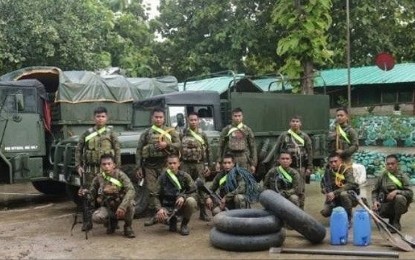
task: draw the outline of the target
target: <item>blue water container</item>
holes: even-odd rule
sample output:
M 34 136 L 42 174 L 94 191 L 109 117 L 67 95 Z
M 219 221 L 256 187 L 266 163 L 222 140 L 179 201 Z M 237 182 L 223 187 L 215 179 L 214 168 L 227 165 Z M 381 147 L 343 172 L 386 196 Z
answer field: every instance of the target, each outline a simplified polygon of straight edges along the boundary
M 348 240 L 348 217 L 346 212 L 344 208 L 342 207 L 335 207 L 332 212 L 332 213 L 330 217 L 330 243 L 333 245 L 343 245 L 347 244 Z
M 370 244 L 371 242 L 371 227 L 370 216 L 368 212 L 364 209 L 361 207 L 357 207 L 354 213 L 353 220 L 353 245 L 358 246 L 366 246 Z

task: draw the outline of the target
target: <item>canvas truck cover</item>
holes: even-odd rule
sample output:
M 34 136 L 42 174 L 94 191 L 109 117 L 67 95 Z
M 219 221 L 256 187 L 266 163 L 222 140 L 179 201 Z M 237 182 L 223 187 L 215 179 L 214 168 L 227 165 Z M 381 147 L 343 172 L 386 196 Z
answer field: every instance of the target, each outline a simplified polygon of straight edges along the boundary
M 121 75 L 111 75 L 101 76 L 94 72 L 88 71 L 63 71 L 56 67 L 28 67 L 8 73 L 0 77 L 1 81 L 14 81 L 24 79 L 37 79 L 44 84 L 48 93 L 54 93 L 54 102 L 74 103 L 95 102 L 100 101 L 120 103 L 131 102 L 135 100 L 140 100 L 150 95 L 173 92 L 178 90 L 176 77 L 171 76 L 156 78 L 127 78 Z M 143 96 L 142 92 L 146 93 Z

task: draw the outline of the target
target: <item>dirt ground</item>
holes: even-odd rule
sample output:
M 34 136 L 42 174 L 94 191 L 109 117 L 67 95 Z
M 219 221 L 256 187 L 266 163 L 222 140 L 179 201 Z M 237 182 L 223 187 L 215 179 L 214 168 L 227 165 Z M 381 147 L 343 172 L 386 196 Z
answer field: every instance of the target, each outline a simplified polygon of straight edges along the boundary
M 2 249 L 2 258 L 9 259 L 234 259 L 323 259 L 348 258 L 344 256 L 333 256 L 294 254 L 272 254 L 266 251 L 244 253 L 238 252 L 229 252 L 211 247 L 209 240 L 209 234 L 213 222 L 203 222 L 194 217 L 190 224 L 191 232 L 189 236 L 182 236 L 177 233 L 170 233 L 165 225 L 158 224 L 151 227 L 143 227 L 144 219 L 136 219 L 133 225 L 137 238 L 129 239 L 123 237 L 120 230 L 112 235 L 107 235 L 103 226 L 96 225 L 89 234 L 89 238 L 85 241 L 85 235 L 81 230 L 81 224 L 76 225 L 72 237 L 70 230 L 73 222 L 74 204 L 68 201 L 45 197 L 32 190 L 23 203 L 15 207 L 3 205 L 0 214 L 1 223 L 0 230 L 0 242 Z M 400 258 L 415 259 L 415 252 L 405 253 L 388 246 L 387 242 L 383 242 L 374 224 L 372 231 L 372 245 L 365 247 L 357 247 L 352 245 L 352 229 L 349 234 L 349 243 L 344 246 L 331 246 L 329 237 L 328 220 L 320 216 L 319 211 L 323 202 L 323 197 L 319 192 L 317 183 L 313 182 L 307 186 L 306 211 L 324 224 L 327 228 L 327 233 L 323 243 L 316 245 L 311 244 L 294 230 L 287 231 L 287 237 L 282 247 L 287 248 L 326 249 L 343 250 L 366 251 L 399 252 Z M 413 222 L 415 211 L 412 207 L 410 212 L 405 215 L 402 222 L 404 233 L 415 235 L 415 227 Z M 371 184 L 363 188 L 363 194 L 371 189 Z M 0 186 L 0 195 L 4 196 L 6 188 Z M 347 259 L 363 259 L 356 256 Z M 255 207 L 262 207 L 258 203 Z
M 143 227 L 144 219 L 135 219 L 133 226 L 137 238 L 131 239 L 123 238 L 121 229 L 112 235 L 107 235 L 104 227 L 96 224 L 89 234 L 89 239 L 85 241 L 85 233 L 81 231 L 81 223 L 75 226 L 72 237 L 70 231 L 76 206 L 73 202 L 61 199 L 48 197 L 35 191 L 30 184 L 0 186 L 0 234 L 1 258 L 8 259 L 236 259 L 361 259 L 365 257 L 357 256 L 302 254 L 287 254 L 271 253 L 267 250 L 258 252 L 229 252 L 212 247 L 209 241 L 209 233 L 214 223 L 201 221 L 195 216 L 190 223 L 190 236 L 182 236 L 177 233 L 170 233 L 165 225 L 158 224 L 151 227 Z M 305 211 L 323 224 L 327 229 L 326 236 L 322 244 L 313 245 L 300 234 L 293 230 L 288 230 L 286 239 L 282 248 L 320 249 L 342 251 L 398 252 L 401 259 L 415 259 L 415 252 L 402 252 L 389 246 L 387 242 L 382 240 L 376 227 L 372 222 L 372 244 L 366 247 L 357 247 L 352 245 L 352 228 L 349 232 L 349 243 L 344 246 L 330 246 L 329 220 L 322 217 L 319 213 L 323 203 L 323 196 L 319 193 L 318 183 L 313 182 L 306 187 L 307 198 Z M 409 211 L 402 219 L 403 233 L 415 236 L 415 211 L 413 205 Z M 362 196 L 368 196 L 372 188 L 371 181 L 362 190 Z M 252 207 L 262 207 L 259 203 Z

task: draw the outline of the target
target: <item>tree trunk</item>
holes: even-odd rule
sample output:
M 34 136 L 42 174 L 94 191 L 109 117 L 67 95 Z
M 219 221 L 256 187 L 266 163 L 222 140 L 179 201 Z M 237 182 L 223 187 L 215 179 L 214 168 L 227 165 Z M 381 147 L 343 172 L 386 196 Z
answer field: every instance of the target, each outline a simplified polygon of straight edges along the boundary
M 304 94 L 313 95 L 314 93 L 314 76 L 313 65 L 312 61 L 304 61 L 303 64 L 303 75 L 301 85 L 301 93 Z

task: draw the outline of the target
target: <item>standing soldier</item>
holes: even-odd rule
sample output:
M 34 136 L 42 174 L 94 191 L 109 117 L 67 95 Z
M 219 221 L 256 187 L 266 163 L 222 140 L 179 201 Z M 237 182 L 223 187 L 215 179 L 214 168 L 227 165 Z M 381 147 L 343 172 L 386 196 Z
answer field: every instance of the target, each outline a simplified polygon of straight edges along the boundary
M 187 173 L 191 176 L 194 181 L 199 177 L 202 181 L 210 174 L 209 167 L 209 147 L 207 135 L 199 127 L 199 118 L 196 112 L 191 112 L 188 116 L 188 127 L 184 129 L 183 133 L 181 137 L 181 160 L 182 158 L 181 170 Z M 200 208 L 200 212 L 199 219 L 206 221 L 210 221 L 210 219 L 206 212 L 205 204 L 204 201 L 203 196 L 199 191 L 199 199 L 198 203 Z
M 136 154 L 137 176 L 140 178 L 146 178 L 146 182 L 147 188 L 151 197 L 156 191 L 156 183 L 162 171 L 166 166 L 167 156 L 172 153 L 177 154 L 180 148 L 180 139 L 178 134 L 173 128 L 169 128 L 164 125 L 165 121 L 165 111 L 161 108 L 154 108 L 151 115 L 152 123 L 152 127 L 146 129 L 140 137 L 137 148 Z M 150 214 L 154 217 L 155 206 L 151 199 L 149 205 Z M 145 226 L 149 226 L 156 223 L 156 219 L 152 217 L 144 223 Z
M 279 165 L 269 170 L 264 179 L 263 186 L 266 189 L 270 189 L 280 193 L 283 196 L 297 206 L 301 205 L 300 204 L 300 188 L 299 184 L 301 181 L 301 177 L 297 170 L 290 167 L 292 161 L 290 153 L 284 152 L 280 153 L 278 161 Z
M 92 215 L 92 222 L 99 224 L 103 224 L 107 226 L 107 234 L 111 234 L 114 233 L 118 225 L 118 220 L 122 219 L 125 221 L 124 228 L 124 236 L 131 238 L 135 237 L 132 227 L 132 223 L 134 215 L 134 204 L 135 190 L 128 176 L 123 172 L 116 168 L 113 155 L 105 154 L 100 159 L 100 165 L 102 172 L 93 179 L 90 189 L 89 194 L 87 190 L 80 189 L 79 194 L 81 196 L 85 196 L 89 195 L 93 206 L 94 204 L 96 209 Z
M 216 171 L 219 172 L 221 165 L 221 160 L 225 154 L 229 153 L 233 155 L 235 159 L 235 163 L 240 167 L 250 170 L 250 172 L 254 174 L 256 170 L 257 160 L 257 148 L 255 143 L 255 139 L 253 131 L 247 126 L 243 122 L 243 113 L 241 108 L 236 108 L 232 110 L 232 123 L 224 128 L 221 133 L 219 141 L 218 154 L 218 160 L 216 166 Z
M 189 233 L 188 224 L 192 215 L 197 210 L 197 203 L 194 197 L 196 187 L 194 182 L 189 174 L 183 171 L 179 170 L 180 165 L 179 156 L 172 154 L 168 156 L 167 162 L 168 166 L 167 170 L 163 172 L 157 182 L 156 191 L 151 198 L 154 201 L 156 210 L 156 220 L 160 223 L 165 223 L 169 225 L 169 231 L 173 232 L 177 232 L 177 217 L 182 215 L 183 219 L 182 219 L 179 233 L 182 235 L 188 235 Z
M 79 177 L 86 173 L 86 183 L 84 185 L 90 184 L 92 180 L 100 171 L 100 157 L 105 154 L 110 154 L 114 156 L 116 166 L 121 166 L 121 158 L 120 145 L 116 133 L 112 131 L 112 127 L 106 126 L 108 119 L 107 109 L 104 107 L 99 107 L 94 110 L 94 116 L 95 126 L 89 129 L 81 135 L 75 152 L 75 164 Z
M 357 133 L 348 123 L 349 119 L 349 115 L 347 109 L 343 108 L 338 108 L 336 111 L 336 121 L 335 128 L 330 131 L 328 139 L 328 150 L 329 154 L 334 152 L 340 155 L 344 163 L 351 164 L 351 158 L 353 154 L 358 150 L 358 137 Z
M 394 226 L 397 230 L 401 230 L 400 220 L 402 215 L 408 211 L 408 208 L 413 199 L 413 192 L 410 186 L 409 180 L 406 174 L 399 171 L 398 166 L 398 159 L 396 155 L 393 154 L 386 157 L 386 170 L 378 179 L 372 192 L 373 210 L 378 211 L 380 216 L 385 218 L 389 218 L 389 223 Z M 397 231 L 391 230 L 392 233 Z
M 301 118 L 298 116 L 293 116 L 290 121 L 290 129 L 282 134 L 278 139 L 276 145 L 276 154 L 278 159 L 281 153 L 288 153 L 291 155 L 292 161 L 291 167 L 297 170 L 300 174 L 302 178 L 299 181 L 299 194 L 300 208 L 304 210 L 305 198 L 305 184 L 309 182 L 309 178 L 313 168 L 313 159 L 312 142 L 309 136 L 304 132 L 300 130 L 301 126 Z

